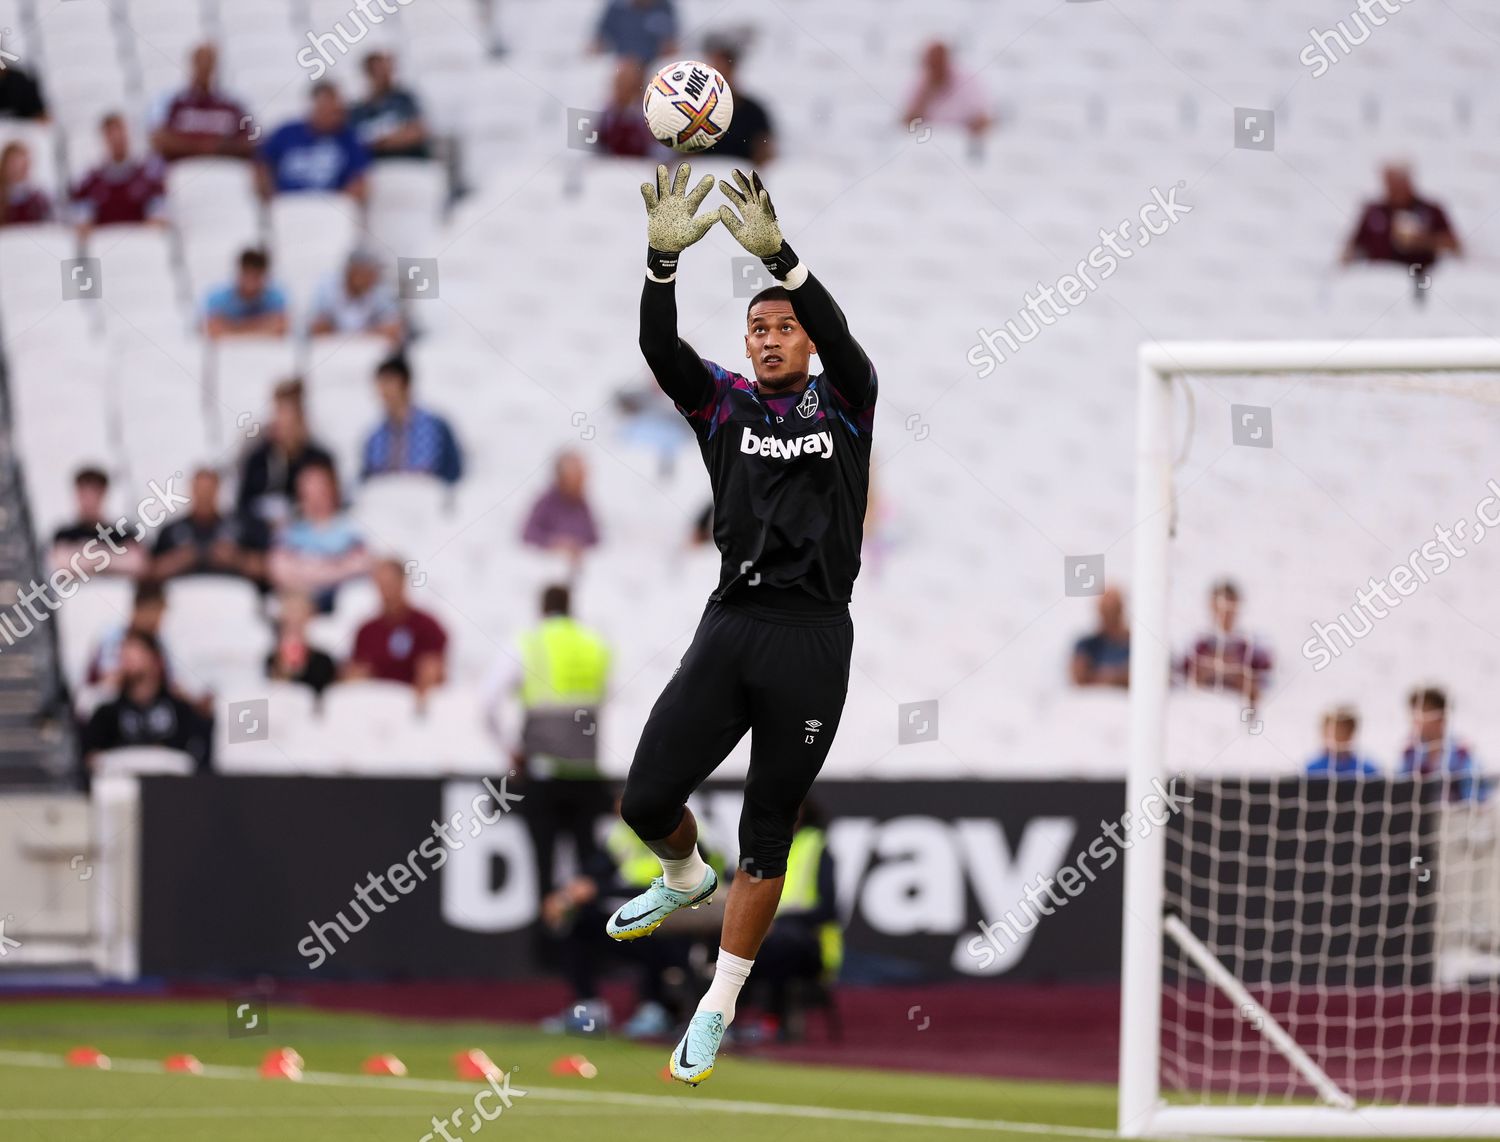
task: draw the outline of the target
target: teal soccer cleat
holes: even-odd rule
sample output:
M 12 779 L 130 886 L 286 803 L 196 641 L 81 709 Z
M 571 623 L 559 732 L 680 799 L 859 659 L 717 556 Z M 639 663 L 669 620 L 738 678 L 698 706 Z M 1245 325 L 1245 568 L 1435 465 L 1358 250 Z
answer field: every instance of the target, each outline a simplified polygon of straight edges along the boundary
M 606 927 L 608 935 L 617 940 L 633 940 L 649 935 L 671 914 L 682 907 L 695 908 L 711 899 L 718 887 L 718 879 L 712 868 L 708 868 L 703 883 L 692 891 L 680 891 L 667 888 L 662 877 L 655 878 L 646 890 L 625 903 L 608 920 Z
M 676 1080 L 695 1087 L 707 1079 L 713 1072 L 717 1053 L 725 1033 L 724 1017 L 721 1012 L 699 1012 L 693 1016 L 686 1031 L 672 1055 L 669 1066 L 671 1076 Z

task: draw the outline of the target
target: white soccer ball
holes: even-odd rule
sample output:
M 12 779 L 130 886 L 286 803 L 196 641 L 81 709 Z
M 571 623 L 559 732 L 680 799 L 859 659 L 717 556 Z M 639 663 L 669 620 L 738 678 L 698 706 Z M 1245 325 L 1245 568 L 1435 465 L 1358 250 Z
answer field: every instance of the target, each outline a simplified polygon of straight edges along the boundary
M 732 119 L 733 99 L 731 91 L 722 74 L 708 64 L 693 60 L 684 60 L 670 64 L 656 72 L 646 87 L 643 102 L 644 117 L 653 136 L 663 144 L 681 153 L 696 153 L 708 149 L 722 138 Z

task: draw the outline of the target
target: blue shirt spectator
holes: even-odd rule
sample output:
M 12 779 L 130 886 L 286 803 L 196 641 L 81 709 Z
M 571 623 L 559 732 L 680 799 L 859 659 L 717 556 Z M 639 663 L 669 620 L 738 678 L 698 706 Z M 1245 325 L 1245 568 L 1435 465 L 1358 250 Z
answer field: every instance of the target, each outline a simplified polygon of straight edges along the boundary
M 1381 771 L 1375 764 L 1352 753 L 1338 753 L 1326 750 L 1307 763 L 1306 772 L 1311 776 L 1377 776 Z
M 314 85 L 313 104 L 307 119 L 290 122 L 275 130 L 259 150 L 262 194 L 311 191 L 347 193 L 362 200 L 365 192 L 365 173 L 371 161 L 370 153 L 348 122 L 342 99 L 331 84 Z
M 1358 756 L 1356 745 L 1358 729 L 1358 715 L 1352 707 L 1340 706 L 1327 711 L 1322 720 L 1323 751 L 1307 764 L 1306 771 L 1309 776 L 1333 777 L 1374 776 L 1381 772 L 1378 766 Z
M 1071 681 L 1078 686 L 1098 686 L 1127 687 L 1129 682 L 1130 633 L 1126 619 L 1123 595 L 1118 588 L 1108 587 L 1098 596 L 1099 627 L 1095 632 L 1078 640 L 1075 644 L 1070 669 Z
M 248 249 L 240 254 L 235 281 L 214 289 L 206 297 L 203 309 L 204 332 L 211 338 L 239 335 L 283 336 L 288 330 L 288 301 L 283 290 L 270 279 L 269 258 L 262 250 Z
M 593 49 L 635 59 L 646 65 L 660 57 L 675 52 L 678 32 L 676 11 L 671 0 L 609 0 L 601 14 L 595 33 Z
M 451 427 L 441 417 L 413 405 L 411 398 L 411 372 L 404 358 L 397 356 L 385 360 L 377 369 L 376 382 L 387 416 L 368 438 L 364 450 L 361 479 L 378 475 L 408 472 L 432 474 L 450 485 L 462 477 L 462 455 Z

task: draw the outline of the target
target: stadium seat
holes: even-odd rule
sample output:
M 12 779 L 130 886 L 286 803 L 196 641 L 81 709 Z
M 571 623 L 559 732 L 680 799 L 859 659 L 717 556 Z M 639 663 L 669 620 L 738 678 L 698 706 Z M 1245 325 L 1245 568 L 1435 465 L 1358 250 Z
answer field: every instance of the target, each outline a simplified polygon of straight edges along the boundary
M 447 193 L 446 177 L 440 163 L 425 160 L 393 160 L 375 163 L 370 174 L 369 230 L 378 247 L 391 253 L 389 272 L 394 273 L 395 257 L 433 256 L 437 251 L 438 231 Z
M 77 689 L 84 683 L 96 644 L 104 633 L 128 623 L 132 607 L 133 586 L 127 579 L 105 575 L 95 575 L 75 593 L 57 613 L 59 644 L 64 677 L 71 688 Z M 87 570 L 93 565 L 85 562 L 83 566 Z
M 309 193 L 281 194 L 272 199 L 269 210 L 270 230 L 273 252 L 274 275 L 288 289 L 298 314 L 304 314 L 319 283 L 327 276 L 338 271 L 347 255 L 355 246 L 359 232 L 359 206 L 346 195 Z
M 220 679 L 260 671 L 272 642 L 269 626 L 261 616 L 260 594 L 249 581 L 225 576 L 209 575 L 179 577 L 170 581 L 166 590 L 168 602 L 161 635 L 191 690 L 216 690 Z
M 190 776 L 196 772 L 196 763 L 191 755 L 181 751 L 162 747 L 136 746 L 103 751 L 95 759 L 95 776 Z

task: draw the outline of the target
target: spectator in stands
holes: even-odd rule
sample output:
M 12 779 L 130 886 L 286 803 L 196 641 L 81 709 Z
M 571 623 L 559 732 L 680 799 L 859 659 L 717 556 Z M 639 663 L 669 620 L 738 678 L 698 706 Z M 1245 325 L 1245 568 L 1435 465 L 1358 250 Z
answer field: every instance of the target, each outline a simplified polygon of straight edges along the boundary
M 645 68 L 639 60 L 626 56 L 617 61 L 609 98 L 597 128 L 602 152 L 609 155 L 633 157 L 660 156 L 665 149 L 652 135 L 641 112 L 641 101 L 646 79 Z
M 1252 637 L 1241 633 L 1236 627 L 1240 598 L 1238 587 L 1228 579 L 1214 583 L 1210 593 L 1213 629 L 1198 639 L 1179 664 L 1178 678 L 1196 687 L 1240 694 L 1252 708 L 1267 689 L 1272 667 L 1272 657 L 1269 650 Z
M 313 335 L 365 333 L 378 334 L 398 345 L 404 336 L 404 324 L 399 302 L 393 289 L 382 280 L 382 263 L 371 252 L 357 249 L 350 254 L 342 271 L 321 283 L 314 299 L 310 331 Z
M 1410 169 L 1402 164 L 1389 164 L 1383 170 L 1384 194 L 1381 199 L 1367 203 L 1342 255 L 1344 264 L 1360 261 L 1396 263 L 1421 270 L 1436 262 L 1445 254 L 1462 256 L 1462 246 L 1443 208 L 1435 202 L 1419 197 L 1414 190 Z
M 280 193 L 313 192 L 341 192 L 362 203 L 367 193 L 366 172 L 372 155 L 350 125 L 343 99 L 334 84 L 324 81 L 313 84 L 311 107 L 307 118 L 282 125 L 262 144 L 258 156 L 259 189 L 265 199 Z
M 738 59 L 741 53 L 741 47 L 727 36 L 714 36 L 705 41 L 705 61 L 718 70 L 729 84 L 733 93 L 734 107 L 730 125 L 712 151 L 715 156 L 745 158 L 758 167 L 767 164 L 775 157 L 775 134 L 772 119 L 762 103 L 739 85 L 736 76 Z
M 1358 755 L 1356 744 L 1358 728 L 1358 714 L 1352 707 L 1342 706 L 1330 710 L 1324 715 L 1322 723 L 1323 751 L 1307 764 L 1306 770 L 1309 775 L 1324 777 L 1366 776 L 1378 775 L 1381 771 L 1373 762 Z
M 1441 779 L 1446 799 L 1455 801 L 1484 800 L 1486 791 L 1477 764 L 1468 745 L 1450 734 L 1447 716 L 1447 696 L 1441 688 L 1424 687 L 1412 690 L 1408 702 L 1412 723 L 1411 735 L 1401 757 L 1399 772 L 1404 775 L 1415 775 L 1425 780 Z
M 31 150 L 23 141 L 11 140 L 0 152 L 0 226 L 44 223 L 52 220 L 53 210 L 49 197 L 31 182 Z
M 960 73 L 954 66 L 948 45 L 940 41 L 931 41 L 923 50 L 918 80 L 905 105 L 903 127 L 914 130 L 914 125 L 943 125 L 963 127 L 976 144 L 992 126 L 987 97 L 978 76 Z
M 164 676 L 170 681 L 173 673 L 170 666 L 170 657 L 160 642 L 161 625 L 166 613 L 167 600 L 162 584 L 155 579 L 144 579 L 136 583 L 131 611 L 125 621 L 106 630 L 97 643 L 90 658 L 86 678 L 89 685 L 117 687 L 121 680 L 121 659 L 126 638 L 132 632 L 145 633 L 158 640 L 158 649 L 163 665 Z
M 335 465 L 331 453 L 311 439 L 304 410 L 304 386 L 300 378 L 279 382 L 274 390 L 272 419 L 261 441 L 247 452 L 241 466 L 236 510 L 241 516 L 258 519 L 277 527 L 291 516 L 298 476 L 306 466 L 322 466 L 334 471 Z
M 69 565 L 80 556 L 100 565 L 92 568 L 98 574 L 138 576 L 145 574 L 149 562 L 147 553 L 137 540 L 133 523 L 124 517 L 108 522 L 105 514 L 109 483 L 108 473 L 97 467 L 84 467 L 74 475 L 74 488 L 77 513 L 74 522 L 58 529 L 52 538 L 51 559 L 53 570 Z
M 321 612 L 330 611 L 338 585 L 369 572 L 369 555 L 359 531 L 342 508 L 336 474 L 332 466 L 308 463 L 301 468 L 296 481 L 297 516 L 283 528 L 271 553 L 268 567 L 272 584 L 280 591 L 301 591 L 310 594 Z
M 266 675 L 268 679 L 291 682 L 308 686 L 318 697 L 337 678 L 337 667 L 332 657 L 308 641 L 307 628 L 315 612 L 312 600 L 304 593 L 286 592 L 280 595 L 276 642 L 266 661 Z
M 48 119 L 48 112 L 39 82 L 27 71 L 17 67 L 13 61 L 5 61 L 5 66 L 0 68 L 0 120 L 21 120 L 44 121 Z M 0 50 L 8 46 L 0 38 Z
M 167 684 L 163 658 L 157 639 L 147 631 L 133 630 L 124 637 L 120 655 L 120 677 L 117 695 L 95 709 L 82 733 L 82 746 L 86 763 L 92 770 L 101 751 L 134 746 L 157 746 L 184 751 L 192 757 L 199 773 L 208 772 L 211 763 L 212 719 L 170 690 Z
M 252 517 L 226 515 L 219 508 L 220 476 L 213 468 L 203 467 L 194 472 L 190 493 L 191 500 L 187 514 L 167 524 L 158 537 L 155 547 L 152 575 L 162 581 L 181 575 L 221 574 L 245 577 L 259 584 L 265 583 L 267 558 L 270 545 L 269 530 L 263 522 Z
M 428 133 L 417 98 L 407 89 L 395 84 L 395 60 L 388 51 L 375 51 L 364 57 L 363 66 L 370 87 L 366 98 L 352 109 L 351 116 L 355 131 L 374 159 L 403 158 L 425 159 L 431 156 Z
M 249 159 L 253 152 L 251 117 L 240 102 L 221 90 L 216 83 L 218 55 L 214 44 L 204 43 L 195 47 L 190 54 L 188 83 L 182 90 L 164 96 L 153 110 L 151 118 L 151 144 L 155 151 L 167 161 L 203 156 L 226 156 Z
M 451 485 L 462 477 L 463 458 L 453 431 L 442 417 L 414 405 L 412 399 L 412 375 L 406 359 L 397 354 L 378 365 L 375 378 L 379 396 L 386 413 L 385 419 L 371 434 L 364 447 L 362 479 L 393 473 L 427 473 Z
M 207 296 L 204 307 L 204 332 L 211 339 L 243 335 L 281 337 L 288 331 L 288 307 L 285 292 L 270 277 L 270 258 L 264 250 L 248 248 L 240 254 L 235 282 L 217 288 Z
M 73 213 L 84 237 L 92 227 L 122 224 L 161 223 L 165 204 L 164 164 L 158 156 L 131 159 L 128 131 L 124 118 L 119 113 L 109 113 L 101 121 L 100 128 L 105 144 L 106 160 L 85 174 L 71 190 Z
M 342 672 L 345 679 L 381 679 L 414 686 L 419 696 L 444 683 L 446 675 L 445 657 L 447 636 L 442 626 L 429 614 L 412 606 L 407 598 L 405 567 L 399 559 L 387 558 L 376 562 L 372 575 L 381 599 L 381 611 L 358 629 L 352 653 Z
M 662 56 L 675 55 L 678 45 L 678 20 L 673 0 L 607 0 L 595 30 L 591 51 L 605 52 L 639 61 L 643 66 Z
M 554 483 L 535 501 L 524 526 L 521 540 L 528 545 L 577 557 L 599 542 L 599 536 L 585 492 L 587 471 L 581 456 L 576 451 L 566 450 L 556 460 Z
M 544 896 L 554 888 L 555 849 L 559 835 L 571 835 L 580 867 L 587 865 L 597 849 L 595 824 L 610 809 L 611 799 L 598 759 L 598 722 L 608 683 L 610 652 L 602 636 L 572 618 L 570 588 L 556 583 L 542 591 L 540 624 L 523 634 L 515 652 L 501 655 L 485 680 L 481 700 L 490 717 L 490 726 L 500 737 L 501 729 L 496 712 L 509 694 L 519 696 L 523 718 L 518 742 L 513 746 L 512 757 L 528 783 L 524 815 L 535 845 L 539 892 Z
M 1127 687 L 1129 682 L 1130 631 L 1126 620 L 1123 595 L 1118 588 L 1108 587 L 1098 597 L 1099 627 L 1095 632 L 1078 640 L 1075 645 L 1070 668 L 1072 683 L 1077 686 Z

